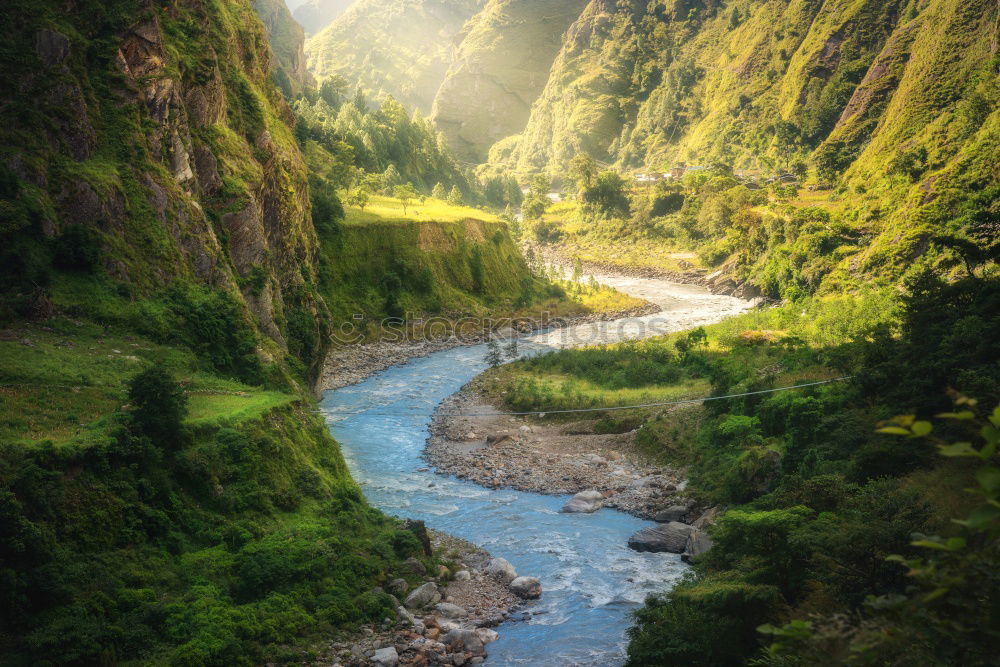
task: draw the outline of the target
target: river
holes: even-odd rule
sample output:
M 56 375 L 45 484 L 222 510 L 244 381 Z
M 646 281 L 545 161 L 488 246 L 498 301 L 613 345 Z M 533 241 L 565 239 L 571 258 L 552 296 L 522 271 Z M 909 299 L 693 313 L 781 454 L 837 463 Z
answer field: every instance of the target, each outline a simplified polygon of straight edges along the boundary
M 422 456 L 433 411 L 444 400 L 485 369 L 485 344 L 447 349 L 379 372 L 361 383 L 327 392 L 320 406 L 353 474 L 371 503 L 391 515 L 424 520 L 428 526 L 466 539 L 511 562 L 520 574 L 540 577 L 544 595 L 497 629 L 501 638 L 488 646 L 488 665 L 618 665 L 624 661 L 630 615 L 650 593 L 667 589 L 686 568 L 677 555 L 639 553 L 626 548 L 627 536 L 652 523 L 609 508 L 590 514 L 562 514 L 558 511 L 567 498 L 500 489 L 494 490 L 425 470 Z M 599 281 L 658 304 L 664 311 L 655 315 L 551 331 L 522 339 L 521 351 L 529 354 L 555 347 L 638 338 L 709 324 L 747 309 L 751 304 L 732 297 L 713 295 L 703 288 L 650 279 L 597 276 Z

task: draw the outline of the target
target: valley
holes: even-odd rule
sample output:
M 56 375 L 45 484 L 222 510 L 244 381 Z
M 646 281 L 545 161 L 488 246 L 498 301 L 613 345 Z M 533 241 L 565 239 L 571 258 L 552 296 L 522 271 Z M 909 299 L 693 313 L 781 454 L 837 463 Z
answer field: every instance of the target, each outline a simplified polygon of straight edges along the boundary
M 215 0 L 73 2 L 10 0 L 0 43 L 0 555 L 0 665 L 693 665 L 990 665 L 1000 649 L 1000 509 L 1000 4 L 993 0 Z

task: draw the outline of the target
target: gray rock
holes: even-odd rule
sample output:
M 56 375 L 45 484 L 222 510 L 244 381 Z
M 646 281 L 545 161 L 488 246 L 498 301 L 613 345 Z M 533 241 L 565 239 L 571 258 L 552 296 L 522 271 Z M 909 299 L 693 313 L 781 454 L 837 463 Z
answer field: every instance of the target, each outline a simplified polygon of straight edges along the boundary
M 436 585 L 432 582 L 428 582 L 413 590 L 407 597 L 404 604 L 408 609 L 419 609 L 440 600 L 440 595 Z
M 560 512 L 569 513 L 591 513 L 596 511 L 603 506 L 604 497 L 602 493 L 593 489 L 589 489 L 576 494 L 565 503 Z
M 406 581 L 400 577 L 391 581 L 387 586 L 387 590 L 391 593 L 397 595 L 404 595 L 408 591 L 409 587 Z
M 506 560 L 502 558 L 493 558 L 489 563 L 485 569 L 485 573 L 498 579 L 507 584 L 517 578 L 517 574 L 515 568 Z
M 456 572 L 454 576 L 454 581 L 467 581 L 471 579 L 471 575 L 469 571 L 464 569 Z
M 400 661 L 395 647 L 388 647 L 376 650 L 372 659 L 372 661 L 381 667 L 396 667 Z
M 524 599 L 536 599 L 540 597 L 542 592 L 540 581 L 534 577 L 521 576 L 513 580 L 510 584 L 510 590 L 516 595 Z
M 681 557 L 683 561 L 690 563 L 692 559 L 706 552 L 712 547 L 713 543 L 712 539 L 706 532 L 697 529 L 693 529 L 687 538 L 686 545 Z
M 443 616 L 447 618 L 459 618 L 467 616 L 468 614 L 467 610 L 457 605 L 451 603 L 443 602 L 435 605 L 435 610 Z
M 476 630 L 457 628 L 449 631 L 440 641 L 447 646 L 451 646 L 454 642 L 461 642 L 464 650 L 470 652 L 474 655 L 482 655 L 485 653 L 484 644 Z
M 636 551 L 682 553 L 685 549 L 688 536 L 694 529 L 689 525 L 678 522 L 671 522 L 646 528 L 635 533 L 628 539 L 628 546 Z
M 654 516 L 654 520 L 658 522 L 684 522 L 689 514 L 689 507 L 682 505 L 673 505 L 659 512 Z

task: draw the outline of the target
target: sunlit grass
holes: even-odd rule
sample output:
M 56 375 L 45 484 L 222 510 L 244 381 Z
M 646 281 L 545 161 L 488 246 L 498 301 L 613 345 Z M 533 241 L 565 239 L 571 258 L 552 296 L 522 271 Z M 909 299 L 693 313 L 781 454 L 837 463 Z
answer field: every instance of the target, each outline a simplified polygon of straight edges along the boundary
M 482 210 L 466 206 L 456 206 L 428 196 L 423 202 L 415 199 L 408 203 L 405 212 L 399 199 L 381 195 L 373 195 L 364 210 L 350 206 L 345 207 L 346 222 L 350 224 L 362 224 L 395 220 L 427 222 L 456 222 L 471 218 L 488 222 L 496 222 L 498 217 Z

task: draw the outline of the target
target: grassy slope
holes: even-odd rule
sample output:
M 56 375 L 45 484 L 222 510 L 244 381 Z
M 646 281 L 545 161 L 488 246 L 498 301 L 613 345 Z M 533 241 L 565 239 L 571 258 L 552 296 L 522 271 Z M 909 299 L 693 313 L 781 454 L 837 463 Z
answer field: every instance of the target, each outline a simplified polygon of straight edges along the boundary
M 326 301 L 337 321 L 349 322 L 356 313 L 364 315 L 366 324 L 373 324 L 389 316 L 387 276 L 398 278 L 399 288 L 393 293 L 400 312 L 423 316 L 440 316 L 451 322 L 463 317 L 539 317 L 544 311 L 554 317 L 620 311 L 641 306 L 642 302 L 609 289 L 563 288 L 531 274 L 506 225 L 484 212 L 428 198 L 423 204 L 413 202 L 405 214 L 397 199 L 375 196 L 364 211 L 348 207 L 346 219 L 335 233 L 322 235 L 322 287 Z

